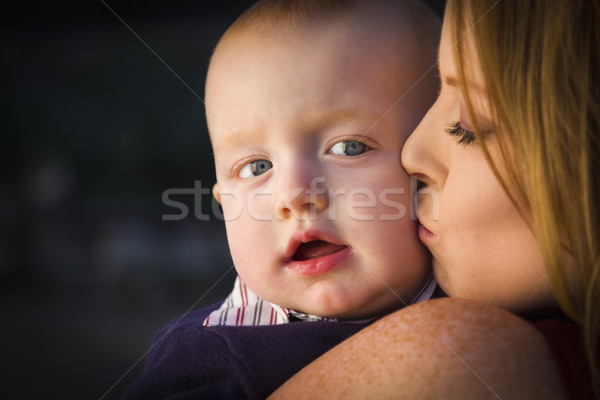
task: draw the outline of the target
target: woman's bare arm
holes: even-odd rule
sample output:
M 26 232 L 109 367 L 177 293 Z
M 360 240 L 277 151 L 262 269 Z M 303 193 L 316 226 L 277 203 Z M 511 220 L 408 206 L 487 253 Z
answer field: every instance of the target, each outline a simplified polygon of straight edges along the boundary
M 438 299 L 417 304 L 387 316 L 336 347 L 299 372 L 269 397 L 273 399 L 287 398 L 362 399 L 368 398 L 445 399 L 530 399 L 534 398 L 555 399 L 564 398 L 559 376 L 551 354 L 542 335 L 529 323 L 501 309 L 470 301 L 454 299 Z

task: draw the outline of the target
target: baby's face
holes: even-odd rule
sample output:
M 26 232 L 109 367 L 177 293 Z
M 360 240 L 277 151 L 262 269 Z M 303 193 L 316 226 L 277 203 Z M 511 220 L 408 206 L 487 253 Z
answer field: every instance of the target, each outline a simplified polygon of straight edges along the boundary
M 415 221 L 411 220 L 409 178 L 400 164 L 400 153 L 404 142 L 427 109 L 415 93 L 391 108 L 419 76 L 403 77 L 403 54 L 380 55 L 370 39 L 333 31 L 321 33 L 316 37 L 298 35 L 276 38 L 237 37 L 219 47 L 213 58 L 206 87 L 207 119 L 215 156 L 217 179 L 214 192 L 222 204 L 232 257 L 240 277 L 260 297 L 282 306 L 314 314 L 347 318 L 361 318 L 399 307 L 411 298 L 428 272 L 429 258 L 417 237 Z

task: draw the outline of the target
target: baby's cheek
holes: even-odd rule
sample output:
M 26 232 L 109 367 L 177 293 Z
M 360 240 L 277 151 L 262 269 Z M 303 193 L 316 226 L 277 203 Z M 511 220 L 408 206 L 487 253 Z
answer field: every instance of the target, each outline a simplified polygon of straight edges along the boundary
M 366 221 L 372 221 L 377 218 L 378 210 L 378 203 L 377 194 L 372 190 L 368 188 L 356 188 L 349 191 L 347 195 L 344 199 L 345 212 L 350 219 L 359 223 Z
M 274 211 L 273 200 L 273 194 L 269 192 L 257 192 L 259 191 L 251 193 L 244 198 L 243 205 L 243 211 L 255 224 L 263 224 L 273 222 Z
M 248 217 L 244 214 L 238 219 L 226 221 L 227 238 L 231 256 L 237 271 L 240 275 L 244 275 L 249 266 L 261 261 L 256 257 L 264 248 L 263 239 L 256 227 Z
M 400 187 L 398 188 L 384 188 L 379 194 L 378 199 L 379 205 L 378 210 L 378 219 L 382 221 L 395 221 L 399 223 L 403 221 L 408 221 L 410 224 L 410 191 Z
M 243 199 L 238 195 L 234 193 L 222 192 L 220 195 L 220 200 L 223 212 L 223 216 L 226 222 L 237 221 L 242 215 L 244 211 L 244 206 Z

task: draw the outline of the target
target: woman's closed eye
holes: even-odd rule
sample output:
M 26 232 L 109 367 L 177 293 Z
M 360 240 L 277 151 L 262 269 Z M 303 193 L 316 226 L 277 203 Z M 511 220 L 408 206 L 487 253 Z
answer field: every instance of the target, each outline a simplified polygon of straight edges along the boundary
M 336 143 L 330 148 L 328 152 L 335 155 L 350 156 L 357 156 L 362 154 L 368 151 L 371 148 L 364 143 L 359 141 L 351 140 L 345 140 Z
M 262 175 L 273 167 L 273 164 L 269 160 L 263 159 L 257 159 L 259 160 L 254 160 L 250 162 L 241 168 L 238 174 L 239 178 L 250 178 L 256 176 Z
M 460 122 L 457 121 L 452 123 L 446 128 L 446 132 L 453 136 L 457 138 L 458 143 L 467 145 L 471 143 L 476 140 L 474 132 L 465 129 L 460 126 Z

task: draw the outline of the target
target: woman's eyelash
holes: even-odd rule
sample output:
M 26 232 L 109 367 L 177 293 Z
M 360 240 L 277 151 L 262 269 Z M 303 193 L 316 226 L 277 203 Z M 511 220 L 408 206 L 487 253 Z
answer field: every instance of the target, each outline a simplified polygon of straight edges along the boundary
M 446 128 L 446 132 L 453 136 L 457 137 L 458 143 L 463 144 L 469 144 L 476 140 L 474 133 L 465 129 L 460 126 L 460 122 L 457 121 L 452 123 Z

